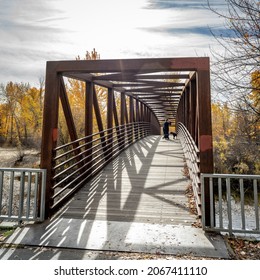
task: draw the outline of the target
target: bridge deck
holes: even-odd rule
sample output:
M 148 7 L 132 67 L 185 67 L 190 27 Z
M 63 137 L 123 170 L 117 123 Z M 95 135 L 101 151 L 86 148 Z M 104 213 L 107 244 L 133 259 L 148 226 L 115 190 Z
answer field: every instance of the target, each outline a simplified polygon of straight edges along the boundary
M 8 239 L 7 243 L 31 246 L 44 246 L 54 248 L 82 249 L 72 256 L 69 252 L 69 259 L 85 259 L 85 250 L 106 251 L 140 252 L 162 254 L 204 256 L 218 258 L 228 258 L 228 253 L 222 238 L 209 238 L 201 228 L 192 227 L 190 223 L 195 222 L 195 216 L 190 214 L 185 190 L 189 182 L 182 174 L 184 165 L 182 148 L 178 140 L 164 140 L 157 136 L 151 136 L 135 143 L 110 164 L 95 178 L 79 191 L 75 196 L 55 217 L 40 224 L 30 225 L 17 229 L 13 235 Z M 53 253 L 52 259 L 64 259 L 68 258 L 65 252 L 59 251 L 55 253 L 52 249 Z M 0 254 L 0 258 L 17 258 L 17 250 L 12 253 Z M 37 248 L 35 255 L 30 258 L 42 258 Z
M 75 196 L 66 206 L 59 215 L 64 218 L 68 218 L 92 220 L 99 220 L 133 222 L 189 225 L 195 221 L 195 216 L 190 213 L 188 206 L 188 200 L 184 193 L 190 181 L 183 175 L 184 163 L 184 155 L 179 140 L 165 140 L 158 136 L 150 136 L 136 143 L 130 147 L 111 163 L 97 176 L 78 192 Z

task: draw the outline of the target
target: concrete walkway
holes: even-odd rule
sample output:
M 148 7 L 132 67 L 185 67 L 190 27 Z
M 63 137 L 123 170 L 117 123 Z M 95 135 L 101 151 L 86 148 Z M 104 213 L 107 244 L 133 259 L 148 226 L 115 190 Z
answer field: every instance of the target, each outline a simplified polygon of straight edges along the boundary
M 179 140 L 165 140 L 158 136 L 150 136 L 131 146 L 82 189 L 74 197 L 55 217 L 41 224 L 28 225 L 22 228 L 18 228 L 6 242 L 10 244 L 51 248 L 55 248 L 55 254 L 46 249 L 46 256 L 43 251 L 32 254 L 33 250 L 20 254 L 18 249 L 0 249 L 0 259 L 81 259 L 90 258 L 86 253 L 90 251 L 108 251 L 135 252 L 153 254 L 187 255 L 201 257 L 229 259 L 229 255 L 222 237 L 217 235 L 207 235 L 199 228 L 192 227 L 192 223 L 196 222 L 196 217 L 189 212 L 188 202 L 185 191 L 189 182 L 183 174 L 184 159 Z M 64 248 L 71 249 L 71 254 L 65 253 Z

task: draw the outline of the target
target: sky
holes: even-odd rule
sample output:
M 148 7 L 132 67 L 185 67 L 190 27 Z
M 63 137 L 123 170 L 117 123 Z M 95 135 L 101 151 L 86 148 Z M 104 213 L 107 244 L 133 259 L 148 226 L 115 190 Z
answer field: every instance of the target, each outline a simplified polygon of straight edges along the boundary
M 82 59 L 87 51 L 91 52 L 95 48 L 102 59 L 146 58 L 157 57 L 178 57 L 211 56 L 210 47 L 215 49 L 219 47 L 211 34 L 210 29 L 219 34 L 223 31 L 223 21 L 208 9 L 206 0 L 88 0 L 0 0 L 0 83 L 7 83 L 8 81 L 29 83 L 36 87 L 40 79 L 44 78 L 45 73 L 46 61 L 59 60 L 73 60 L 79 55 Z M 214 8 L 222 11 L 225 7 L 225 0 L 209 0 Z

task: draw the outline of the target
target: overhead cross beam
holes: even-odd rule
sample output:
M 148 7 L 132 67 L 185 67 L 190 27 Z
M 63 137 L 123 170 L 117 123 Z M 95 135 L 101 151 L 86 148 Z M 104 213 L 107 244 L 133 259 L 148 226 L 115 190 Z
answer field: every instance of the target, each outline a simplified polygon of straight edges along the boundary
M 113 60 L 101 60 L 79 61 L 62 61 L 56 63 L 56 70 L 62 73 L 62 75 L 72 78 L 86 81 L 90 81 L 98 85 L 111 88 L 117 91 L 125 93 L 130 96 L 134 96 L 146 105 L 152 110 L 154 109 L 152 103 L 142 97 L 137 95 L 138 93 L 157 94 L 163 95 L 168 94 L 172 96 L 177 92 L 181 93 L 184 92 L 185 85 L 190 81 L 191 73 L 200 69 L 207 69 L 208 58 L 152 58 L 150 59 L 135 59 Z M 175 114 L 164 114 L 162 111 L 155 114 L 161 124 L 165 118 L 169 118 L 172 122 L 176 118 Z M 178 104 L 181 95 L 176 95 L 175 98 Z M 168 101 L 164 101 L 169 103 L 164 105 L 174 106 Z

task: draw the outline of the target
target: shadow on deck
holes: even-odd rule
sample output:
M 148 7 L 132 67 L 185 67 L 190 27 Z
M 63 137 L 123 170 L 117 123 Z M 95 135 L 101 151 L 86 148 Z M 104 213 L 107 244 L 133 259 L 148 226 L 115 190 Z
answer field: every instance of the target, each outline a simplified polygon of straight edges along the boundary
M 41 224 L 29 225 L 16 231 L 9 239 L 9 243 L 36 246 L 98 250 L 156 253 L 165 254 L 182 255 L 191 254 L 197 256 L 228 257 L 223 241 L 220 237 L 211 238 L 203 233 L 202 229 L 192 227 L 191 224 L 196 221 L 196 217 L 189 212 L 188 200 L 184 193 L 190 181 L 183 175 L 184 163 L 184 156 L 179 140 L 165 140 L 158 136 L 150 136 L 134 144 L 125 151 L 76 194 L 72 200 L 52 219 Z M 84 253 L 79 249 L 77 260 Z

